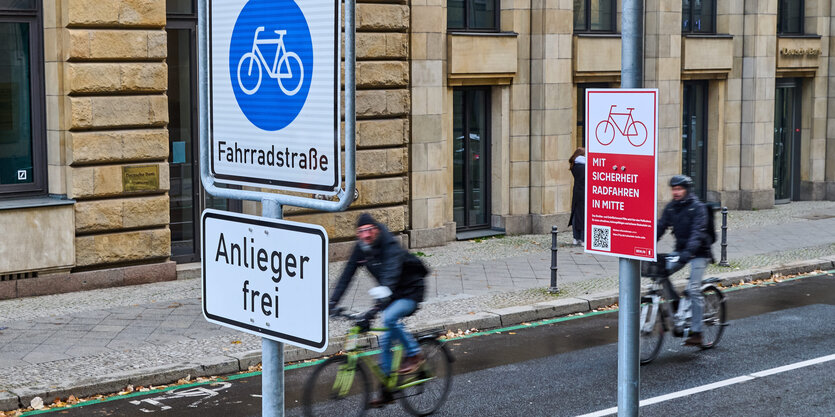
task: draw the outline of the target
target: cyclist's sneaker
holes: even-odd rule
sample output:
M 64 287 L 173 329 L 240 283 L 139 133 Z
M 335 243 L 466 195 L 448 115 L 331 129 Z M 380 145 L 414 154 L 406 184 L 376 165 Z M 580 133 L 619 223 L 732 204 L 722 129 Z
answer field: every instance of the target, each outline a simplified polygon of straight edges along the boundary
M 690 333 L 690 336 L 685 340 L 684 344 L 687 346 L 702 346 L 702 337 L 701 333 Z
M 425 361 L 424 356 L 420 352 L 415 355 L 405 358 L 398 372 L 398 373 L 405 374 L 415 372 Z
M 683 328 L 680 326 L 674 326 L 673 331 L 673 335 L 676 337 L 682 337 L 684 334 Z
M 371 400 L 368 404 L 368 408 L 381 408 L 388 404 L 394 403 L 394 398 L 393 394 L 386 389 L 381 387 L 379 395 L 377 398 Z

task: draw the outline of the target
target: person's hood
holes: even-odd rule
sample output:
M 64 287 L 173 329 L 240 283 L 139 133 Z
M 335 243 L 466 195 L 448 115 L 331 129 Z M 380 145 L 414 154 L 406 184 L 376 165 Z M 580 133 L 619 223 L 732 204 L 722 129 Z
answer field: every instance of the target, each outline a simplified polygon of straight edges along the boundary
M 586 157 L 582 155 L 578 156 L 577 156 L 574 161 L 575 164 L 586 164 Z

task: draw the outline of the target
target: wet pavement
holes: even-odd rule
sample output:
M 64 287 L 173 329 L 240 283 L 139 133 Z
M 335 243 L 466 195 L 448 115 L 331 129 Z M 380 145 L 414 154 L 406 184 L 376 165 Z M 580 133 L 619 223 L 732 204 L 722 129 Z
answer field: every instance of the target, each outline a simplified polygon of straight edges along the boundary
M 835 411 L 835 360 L 773 374 L 758 376 L 757 372 L 834 354 L 835 324 L 829 319 L 835 312 L 835 276 L 830 275 L 726 292 L 730 325 L 718 347 L 705 351 L 681 346 L 679 339 L 666 338 L 664 349 L 654 362 L 641 368 L 641 399 L 655 398 L 753 374 L 750 379 L 724 388 L 681 395 L 641 409 L 641 415 L 684 415 L 686 410 L 697 410 L 700 415 L 738 415 L 743 408 L 746 415 L 832 415 Z M 492 416 L 572 416 L 606 409 L 616 404 L 617 336 L 617 313 L 609 312 L 546 324 L 503 331 L 447 342 L 456 358 L 452 394 L 437 416 L 475 415 Z M 113 416 L 136 417 L 150 414 L 178 416 L 260 416 L 260 377 L 256 375 L 143 395 L 61 411 L 62 416 Z M 287 370 L 287 416 L 301 415 L 297 407 L 301 388 L 312 370 L 313 366 Z M 369 411 L 368 416 L 394 416 L 407 415 L 397 404 L 381 410 Z
M 38 396 L 51 399 L 118 391 L 129 385 L 164 384 L 189 375 L 215 375 L 243 370 L 260 362 L 260 339 L 206 322 L 201 315 L 200 279 L 186 279 L 178 281 L 13 300 L 0 301 L 0 324 L 9 328 L 0 332 L 0 410 L 11 409 Z M 614 302 L 617 295 L 617 258 L 587 255 L 566 243 L 570 237 L 562 232 L 559 254 L 559 295 L 555 297 L 545 291 L 550 282 L 550 235 L 511 236 L 500 239 L 451 243 L 446 246 L 415 251 L 432 267 L 427 299 L 420 310 L 406 322 L 412 328 L 441 325 L 483 329 L 544 317 L 590 310 Z M 796 265 L 808 269 L 820 265 L 831 269 L 835 260 L 835 202 L 796 203 L 758 212 L 730 212 L 729 255 L 732 268 L 710 267 L 708 273 L 740 280 L 772 275 L 776 271 L 788 273 L 797 268 L 780 265 Z M 366 292 L 373 282 L 366 277 L 358 277 L 341 305 L 359 311 L 370 304 Z M 309 351 L 287 346 L 287 360 L 297 360 L 312 356 Z M 345 323 L 330 321 L 332 338 L 345 332 Z M 331 286 L 345 263 L 331 263 Z M 671 244 L 668 237 L 658 245 L 661 252 Z M 544 308 L 540 303 L 565 303 L 561 306 Z M 679 282 L 685 272 L 677 274 Z

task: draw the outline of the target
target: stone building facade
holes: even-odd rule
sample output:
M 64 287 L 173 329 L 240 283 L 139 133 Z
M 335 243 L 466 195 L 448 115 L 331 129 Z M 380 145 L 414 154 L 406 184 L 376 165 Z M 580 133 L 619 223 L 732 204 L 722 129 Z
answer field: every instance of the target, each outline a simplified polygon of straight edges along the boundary
M 585 145 L 584 90 L 620 86 L 620 0 L 536 1 L 424 0 L 412 3 L 412 119 L 415 127 L 411 148 L 413 182 L 411 246 L 433 245 L 456 238 L 494 233 L 546 233 L 554 224 L 563 229 L 567 223 L 572 183 L 567 161 L 575 148 Z M 734 209 L 760 209 L 797 200 L 835 199 L 835 141 L 832 116 L 833 94 L 830 35 L 835 1 L 744 0 L 710 1 L 647 0 L 644 12 L 644 87 L 659 89 L 659 202 L 669 200 L 668 178 L 682 171 L 695 179 L 695 190 L 702 199 Z
M 259 205 L 211 198 L 200 189 L 197 141 L 197 0 L 24 0 L 0 4 L 0 202 L 0 299 L 177 278 L 177 263 L 199 262 L 200 212 L 207 207 L 258 214 Z M 620 65 L 619 0 L 362 0 L 357 9 L 357 200 L 345 213 L 319 213 L 287 207 L 287 218 L 324 225 L 331 239 L 332 259 L 339 259 L 349 247 L 357 214 L 369 210 L 414 249 L 489 234 L 543 233 L 567 225 L 572 185 L 567 159 L 585 141 L 584 92 L 587 88 L 618 87 Z M 835 72 L 831 39 L 835 1 L 741 0 L 645 1 L 644 86 L 660 89 L 659 185 L 681 171 L 693 176 L 701 198 L 733 208 L 758 209 L 796 200 L 835 200 Z M 667 187 L 659 186 L 659 201 L 669 199 Z

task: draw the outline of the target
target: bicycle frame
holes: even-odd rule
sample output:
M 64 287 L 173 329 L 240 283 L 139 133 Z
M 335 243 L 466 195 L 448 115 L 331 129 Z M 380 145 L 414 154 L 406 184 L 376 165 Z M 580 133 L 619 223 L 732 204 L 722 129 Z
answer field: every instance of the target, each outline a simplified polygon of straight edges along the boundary
M 357 348 L 357 339 L 362 333 L 360 327 L 354 326 L 349 330 L 348 339 L 346 343 L 345 353 L 347 357 L 347 363 L 341 367 L 335 380 L 333 388 L 343 395 L 347 394 L 354 380 L 354 373 L 359 361 L 363 362 L 371 372 L 372 376 L 376 379 L 390 391 L 408 388 L 429 381 L 433 377 L 419 378 L 417 374 L 409 376 L 398 384 L 398 380 L 401 375 L 397 372 L 403 359 L 403 348 L 399 345 L 394 348 L 392 359 L 392 372 L 387 376 L 374 359 L 375 355 Z M 368 332 L 386 332 L 388 328 L 371 328 Z
M 607 120 L 618 130 L 621 135 L 626 136 L 637 136 L 638 132 L 632 115 L 634 108 L 627 108 L 628 112 L 624 113 L 617 113 L 613 111 L 616 105 L 611 105 Z M 628 116 L 626 122 L 626 131 L 623 130 L 613 117 L 614 115 L 623 116 Z M 631 127 L 632 133 L 628 133 Z
M 292 77 L 292 74 L 281 74 L 278 68 L 281 55 L 286 54 L 286 49 L 284 45 L 283 38 L 287 31 L 281 30 L 275 32 L 279 34 L 279 38 L 263 39 L 258 39 L 259 33 L 263 32 L 266 29 L 262 26 L 256 29 L 254 37 L 252 53 L 256 55 L 267 71 L 268 76 L 275 79 Z M 269 66 L 266 61 L 263 54 L 260 50 L 260 45 L 277 45 L 276 55 L 272 66 Z M 251 67 L 248 71 L 251 72 Z

